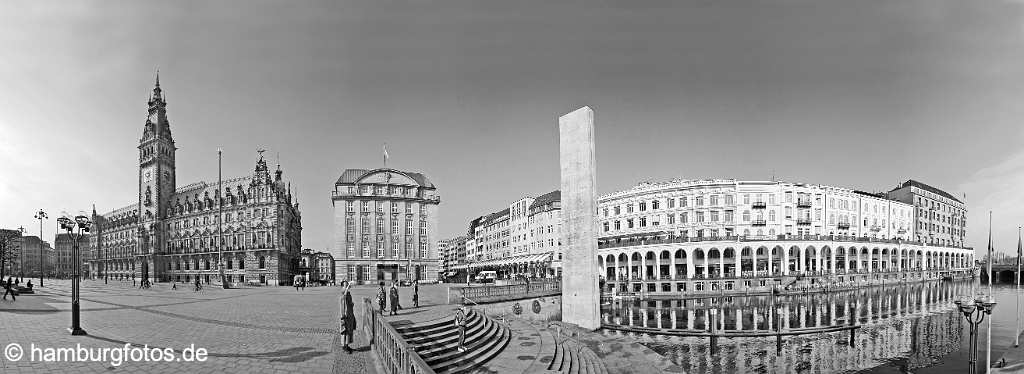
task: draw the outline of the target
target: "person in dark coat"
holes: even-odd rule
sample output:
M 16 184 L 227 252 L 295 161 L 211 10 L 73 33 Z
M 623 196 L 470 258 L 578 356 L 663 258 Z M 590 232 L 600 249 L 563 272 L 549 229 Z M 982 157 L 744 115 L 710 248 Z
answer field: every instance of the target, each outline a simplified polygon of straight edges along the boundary
M 396 315 L 400 307 L 399 302 L 399 294 L 397 286 L 397 282 L 393 282 L 389 291 L 389 301 L 391 304 L 391 315 Z
M 419 280 L 417 280 L 413 282 L 413 294 L 412 299 L 414 307 L 414 308 L 418 308 L 419 306 L 418 282 L 418 281 Z
M 5 291 L 2 299 L 6 300 L 7 295 L 10 294 L 12 298 L 12 301 L 16 301 L 16 291 L 13 281 L 12 277 L 9 277 L 4 285 Z M 1 278 L 0 283 L 3 283 Z
M 340 330 L 343 337 L 343 348 L 347 353 L 351 354 L 352 350 L 350 346 L 353 340 L 353 336 L 356 328 L 356 322 L 354 314 L 354 306 L 349 285 L 347 281 L 342 281 L 342 294 L 339 301 L 340 305 L 340 310 L 339 314 L 340 318 Z
M 386 313 L 387 298 L 388 296 L 387 291 L 385 288 L 385 282 L 381 281 L 379 284 L 380 287 L 377 296 L 378 301 L 381 313 Z

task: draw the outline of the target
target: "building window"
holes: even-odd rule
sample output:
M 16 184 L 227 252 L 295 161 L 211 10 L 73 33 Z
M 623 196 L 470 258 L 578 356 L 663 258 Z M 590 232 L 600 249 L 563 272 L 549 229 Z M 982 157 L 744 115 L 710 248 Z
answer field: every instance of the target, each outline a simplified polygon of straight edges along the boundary
M 627 219 L 627 228 L 631 229 L 634 228 L 634 222 L 632 218 L 628 218 L 630 219 Z
M 603 230 L 604 232 L 608 232 L 610 228 L 610 226 L 608 222 L 604 222 L 603 225 Z
M 614 229 L 618 231 L 619 230 L 621 230 L 621 221 L 617 220 L 615 221 L 614 222 Z
M 682 223 L 684 224 L 688 223 L 688 213 L 686 212 L 684 212 L 680 214 L 680 223 Z
M 646 202 L 640 202 L 639 205 L 639 211 L 642 212 L 646 211 L 646 208 L 647 206 Z
M 671 198 L 668 198 L 666 202 L 667 204 L 667 208 L 670 209 L 674 208 L 675 206 L 675 199 Z
M 675 215 L 673 214 L 668 214 L 667 217 L 667 224 L 671 225 L 675 223 Z
M 640 227 L 642 228 L 647 226 L 647 221 L 646 217 L 641 217 L 639 220 Z

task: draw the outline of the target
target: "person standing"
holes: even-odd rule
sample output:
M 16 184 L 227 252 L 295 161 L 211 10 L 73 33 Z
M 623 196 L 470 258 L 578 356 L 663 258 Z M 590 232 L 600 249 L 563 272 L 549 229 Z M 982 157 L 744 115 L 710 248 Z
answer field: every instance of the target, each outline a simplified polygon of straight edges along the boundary
M 6 300 L 7 295 L 10 294 L 12 298 L 12 301 L 16 301 L 16 290 L 13 290 L 14 284 L 11 277 L 10 276 L 4 284 L 5 292 L 2 299 Z M 0 283 L 3 283 L 1 278 Z
M 466 319 L 466 307 L 462 305 L 457 311 L 454 320 L 454 325 L 458 328 L 459 334 L 458 347 L 458 351 L 463 352 L 465 351 L 464 343 L 465 339 Z
M 389 301 L 391 304 L 391 315 L 396 315 L 399 308 L 399 294 L 397 286 L 397 282 L 393 281 L 389 293 Z
M 381 313 L 386 313 L 387 297 L 387 292 L 385 288 L 385 282 L 381 281 L 379 284 L 379 290 L 377 296 L 378 301 Z
M 340 310 L 339 314 L 340 318 L 340 330 L 343 337 L 343 348 L 347 353 L 351 354 L 352 350 L 349 345 L 353 342 L 353 337 L 356 327 L 356 322 L 354 314 L 354 305 L 350 291 L 350 287 L 347 281 L 342 281 L 342 295 L 339 301 L 340 303 Z
M 300 275 L 295 275 L 295 276 L 293 279 L 293 285 L 297 292 L 299 289 L 301 285 L 302 280 L 302 276 Z
M 414 307 L 414 308 L 418 308 L 419 306 L 418 282 L 418 280 L 415 280 L 413 283 L 413 295 L 412 299 Z

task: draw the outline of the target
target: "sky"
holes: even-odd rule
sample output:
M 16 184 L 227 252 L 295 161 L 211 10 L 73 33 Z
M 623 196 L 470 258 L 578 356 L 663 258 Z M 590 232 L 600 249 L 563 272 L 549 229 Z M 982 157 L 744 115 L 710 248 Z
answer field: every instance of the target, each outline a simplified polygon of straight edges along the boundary
M 985 249 L 991 210 L 996 248 L 1013 252 L 1017 227 L 1024 224 L 1024 126 L 1024 2 L 943 0 L 613 1 L 363 1 L 308 2 L 258 1 L 150 1 L 0 2 L 0 227 L 26 226 L 33 235 L 39 231 L 33 213 L 41 208 L 51 213 L 43 235 L 52 239 L 57 213 L 113 209 L 131 204 L 137 192 L 137 146 L 145 122 L 147 100 L 158 68 L 176 146 L 178 184 L 216 180 L 216 149 L 223 148 L 226 177 L 252 173 L 259 148 L 265 148 L 272 166 L 278 160 L 301 205 L 304 247 L 325 251 L 333 236 L 330 191 L 343 169 L 382 167 L 382 144 L 388 143 L 389 167 L 425 173 L 437 186 L 441 199 L 439 225 L 442 237 L 464 234 L 471 218 L 501 209 L 524 196 L 538 196 L 559 187 L 557 117 L 586 104 L 595 110 L 598 193 L 604 195 L 639 183 L 677 178 L 778 179 L 881 192 L 910 177 L 967 198 L 969 246 Z

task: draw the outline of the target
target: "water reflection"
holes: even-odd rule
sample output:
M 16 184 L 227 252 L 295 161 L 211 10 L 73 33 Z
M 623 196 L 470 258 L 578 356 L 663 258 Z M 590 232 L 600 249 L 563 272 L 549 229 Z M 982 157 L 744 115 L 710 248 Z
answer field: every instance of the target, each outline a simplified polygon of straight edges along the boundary
M 654 301 L 628 301 L 602 306 L 602 316 L 604 323 L 689 332 L 705 331 L 715 322 L 715 331 L 750 332 L 847 325 L 852 320 L 863 327 L 857 332 L 853 347 L 849 346 L 849 333 L 841 332 L 785 337 L 781 353 L 776 351 L 774 338 L 741 337 L 719 340 L 717 353 L 711 355 L 707 338 L 639 334 L 605 329 L 605 334 L 633 334 L 637 340 L 676 362 L 688 372 L 820 373 L 865 371 L 882 365 L 893 366 L 904 372 L 934 365 L 943 357 L 966 348 L 966 341 L 960 346 L 966 329 L 953 303 L 959 296 L 978 294 L 973 281 L 919 283 L 812 295 L 732 297 Z M 710 309 L 718 310 L 713 318 Z

